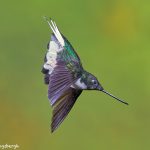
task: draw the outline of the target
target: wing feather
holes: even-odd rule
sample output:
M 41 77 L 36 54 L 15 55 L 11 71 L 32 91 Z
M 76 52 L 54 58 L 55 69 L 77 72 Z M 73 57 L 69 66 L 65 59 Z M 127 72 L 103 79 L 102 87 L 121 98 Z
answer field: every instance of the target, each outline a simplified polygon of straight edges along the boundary
M 74 104 L 76 101 L 77 97 L 81 94 L 82 90 L 78 90 L 71 88 L 69 88 L 60 98 L 58 102 L 59 103 L 57 103 L 52 107 L 54 107 L 53 112 L 52 122 L 51 126 L 51 130 L 52 132 L 57 129 L 60 124 L 61 124 L 68 114 L 72 108 Z
M 76 80 L 78 80 L 72 75 L 72 71 L 71 73 L 62 61 L 61 63 L 61 67 L 60 65 L 56 66 L 53 72 L 50 76 L 50 78 L 48 90 L 48 98 L 50 99 L 51 105 L 55 105 L 54 104 L 57 100 L 62 94 L 62 93 L 70 87 L 75 81 Z M 63 74 L 62 75 L 61 70 L 63 70 Z

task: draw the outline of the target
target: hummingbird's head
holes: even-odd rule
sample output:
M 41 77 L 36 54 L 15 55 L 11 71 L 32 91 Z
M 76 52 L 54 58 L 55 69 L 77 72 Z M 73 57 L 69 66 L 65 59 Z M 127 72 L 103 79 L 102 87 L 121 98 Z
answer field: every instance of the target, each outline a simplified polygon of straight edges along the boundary
M 87 89 L 92 90 L 101 90 L 102 92 L 103 88 L 95 76 L 89 73 L 87 77 Z
M 86 86 L 87 84 L 87 89 L 90 90 L 98 90 L 108 95 L 121 102 L 127 105 L 128 105 L 128 103 L 118 98 L 104 90 L 104 89 L 99 82 L 95 76 L 89 73 L 88 74 L 86 80 L 87 81 Z

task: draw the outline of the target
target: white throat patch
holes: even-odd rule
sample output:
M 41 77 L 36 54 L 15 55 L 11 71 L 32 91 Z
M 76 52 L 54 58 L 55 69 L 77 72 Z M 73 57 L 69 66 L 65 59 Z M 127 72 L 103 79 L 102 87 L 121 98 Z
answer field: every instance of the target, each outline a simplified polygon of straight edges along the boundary
M 87 87 L 85 83 L 83 82 L 81 82 L 81 78 L 79 78 L 75 83 L 74 85 L 81 89 L 87 89 Z

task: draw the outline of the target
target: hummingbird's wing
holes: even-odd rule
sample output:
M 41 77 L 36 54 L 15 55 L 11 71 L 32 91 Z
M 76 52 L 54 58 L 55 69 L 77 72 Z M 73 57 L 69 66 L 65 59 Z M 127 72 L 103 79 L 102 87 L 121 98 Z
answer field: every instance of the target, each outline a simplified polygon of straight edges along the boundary
M 51 130 L 52 132 L 57 129 L 60 124 L 61 124 L 68 114 L 76 101 L 76 100 L 80 94 L 81 94 L 82 90 L 78 90 L 70 87 L 69 89 L 65 91 L 54 105 L 52 120 L 51 126 Z
M 45 75 L 45 76 L 44 80 L 47 85 L 48 83 L 48 97 L 50 100 L 51 105 L 53 106 L 56 101 L 60 98 L 63 93 L 64 92 L 77 80 L 78 80 L 81 74 L 82 66 L 79 58 L 77 54 L 74 50 L 70 43 L 68 41 L 59 31 L 55 23 L 51 19 L 49 23 L 49 20 L 48 23 L 53 32 L 52 37 L 51 35 L 51 40 L 48 45 L 48 51 L 45 57 L 44 61 L 45 61 L 42 71 Z
M 70 88 L 73 83 L 75 83 L 78 78 L 76 74 L 72 72 L 68 69 L 63 61 L 59 61 L 58 63 L 57 61 L 57 66 L 55 67 L 53 71 L 49 76 L 48 94 L 48 97 L 52 106 L 54 105 L 63 94 L 66 91 Z

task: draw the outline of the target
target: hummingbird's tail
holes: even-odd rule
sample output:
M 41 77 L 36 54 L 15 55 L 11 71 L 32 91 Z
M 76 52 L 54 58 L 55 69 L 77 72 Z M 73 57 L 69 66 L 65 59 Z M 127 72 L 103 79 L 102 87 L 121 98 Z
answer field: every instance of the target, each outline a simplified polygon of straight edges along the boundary
M 121 102 L 127 105 L 128 105 L 128 103 L 120 99 L 109 93 L 103 89 L 104 90 L 100 90 L 103 92 L 108 95 Z
M 66 45 L 65 44 L 65 43 L 60 31 L 59 30 L 56 24 L 52 19 L 45 16 L 43 17 L 45 21 L 46 20 L 51 29 L 59 42 L 61 45 L 62 46 Z

